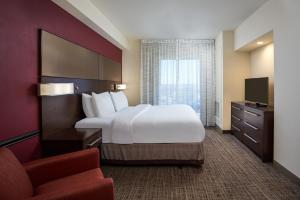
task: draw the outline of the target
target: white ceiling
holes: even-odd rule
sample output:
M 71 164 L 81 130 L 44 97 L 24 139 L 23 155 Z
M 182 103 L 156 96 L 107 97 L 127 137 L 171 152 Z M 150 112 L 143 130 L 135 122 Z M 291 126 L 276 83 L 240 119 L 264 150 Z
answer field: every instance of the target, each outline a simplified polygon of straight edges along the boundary
M 218 33 L 223 30 L 233 30 L 249 16 L 267 0 L 90 0 L 120 31 L 128 37 L 134 39 L 170 39 L 175 38 L 186 39 L 204 39 L 215 38 Z

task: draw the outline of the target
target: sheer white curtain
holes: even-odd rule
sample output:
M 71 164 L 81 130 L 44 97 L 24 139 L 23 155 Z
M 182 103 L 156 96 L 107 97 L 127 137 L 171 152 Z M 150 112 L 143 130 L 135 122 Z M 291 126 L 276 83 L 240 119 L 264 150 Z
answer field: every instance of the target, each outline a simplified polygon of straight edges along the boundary
M 155 105 L 182 104 L 188 104 L 196 111 L 204 125 L 210 126 L 215 125 L 215 69 L 214 40 L 142 40 L 141 50 L 142 60 L 141 80 L 142 84 L 141 93 L 141 97 L 142 103 L 149 103 Z

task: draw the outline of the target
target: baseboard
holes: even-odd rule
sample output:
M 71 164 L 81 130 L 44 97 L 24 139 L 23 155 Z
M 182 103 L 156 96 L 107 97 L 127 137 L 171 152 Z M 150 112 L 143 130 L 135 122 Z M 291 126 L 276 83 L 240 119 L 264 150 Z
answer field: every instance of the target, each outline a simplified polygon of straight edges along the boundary
M 223 130 L 217 125 L 216 124 L 215 129 L 218 133 L 227 134 L 231 134 L 231 131 L 229 130 Z
M 231 134 L 231 130 L 222 130 L 222 133 L 225 134 Z
M 278 161 L 273 160 L 273 166 L 279 170 L 281 172 L 287 176 L 290 180 L 299 185 L 300 185 L 300 178 L 298 177 L 283 166 L 277 162 Z

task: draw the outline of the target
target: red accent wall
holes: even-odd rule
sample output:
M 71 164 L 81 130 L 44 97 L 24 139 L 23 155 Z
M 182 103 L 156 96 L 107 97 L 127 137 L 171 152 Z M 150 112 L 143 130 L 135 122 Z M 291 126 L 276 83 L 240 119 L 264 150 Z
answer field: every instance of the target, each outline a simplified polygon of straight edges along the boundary
M 1 95 L 0 102 L 0 140 L 6 139 L 32 131 L 40 129 L 39 102 L 36 87 L 38 82 L 40 70 L 39 61 L 39 37 L 38 30 L 43 29 L 48 31 L 82 46 L 95 51 L 120 63 L 122 62 L 122 51 L 62 9 L 49 0 L 10 0 L 1 2 L 0 11 L 0 88 Z M 34 138 L 29 141 L 21 143 L 11 148 L 23 162 L 38 157 L 40 149 L 38 138 Z

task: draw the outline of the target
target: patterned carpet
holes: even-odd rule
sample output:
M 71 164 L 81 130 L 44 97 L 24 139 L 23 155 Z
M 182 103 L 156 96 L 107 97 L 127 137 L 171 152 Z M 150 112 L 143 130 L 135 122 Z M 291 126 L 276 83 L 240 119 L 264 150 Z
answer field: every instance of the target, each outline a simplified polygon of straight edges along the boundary
M 205 153 L 205 162 L 202 168 L 188 167 L 164 166 L 127 167 L 117 166 L 103 166 L 103 170 L 106 177 L 112 177 L 115 183 L 117 200 L 150 200 L 154 199 L 165 200 L 197 200 L 201 199 L 206 200 L 243 199 L 244 200 L 250 199 L 257 200 L 263 199 L 276 200 L 287 200 L 300 199 L 300 186 L 293 183 L 286 177 L 270 164 L 265 164 L 241 143 L 231 135 L 220 134 L 213 130 L 206 130 L 207 133 L 204 145 Z

